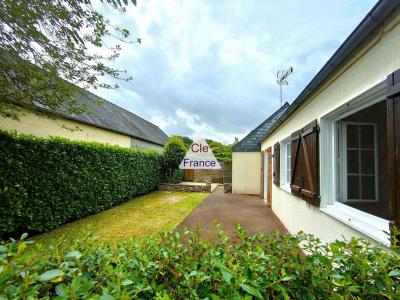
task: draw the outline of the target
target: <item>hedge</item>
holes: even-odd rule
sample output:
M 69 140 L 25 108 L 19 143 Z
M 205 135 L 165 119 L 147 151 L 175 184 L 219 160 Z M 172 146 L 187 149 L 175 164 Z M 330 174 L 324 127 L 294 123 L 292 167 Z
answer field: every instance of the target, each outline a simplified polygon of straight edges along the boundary
M 31 136 L 0 131 L 0 236 L 28 231 L 39 232 L 48 231 L 66 222 L 84 217 L 101 211 L 155 189 L 162 175 L 162 155 L 152 151 L 139 151 L 131 149 L 94 143 L 76 142 L 58 138 L 45 139 Z
M 0 246 L 0 299 L 35 299 L 40 298 L 55 299 L 157 299 L 161 300 L 176 299 L 292 299 L 400 299 L 400 260 L 399 256 L 373 246 L 367 241 L 354 238 L 348 241 L 336 241 L 325 245 L 314 237 L 301 233 L 293 236 L 274 233 L 267 237 L 262 235 L 248 236 L 240 228 L 234 245 L 221 233 L 216 243 L 209 243 L 200 240 L 198 234 L 184 239 L 179 233 L 162 235 L 161 238 L 149 237 L 141 241 L 129 240 L 113 246 L 100 244 L 98 240 L 88 237 L 70 242 L 62 238 L 52 246 L 45 247 L 23 241 L 11 241 Z

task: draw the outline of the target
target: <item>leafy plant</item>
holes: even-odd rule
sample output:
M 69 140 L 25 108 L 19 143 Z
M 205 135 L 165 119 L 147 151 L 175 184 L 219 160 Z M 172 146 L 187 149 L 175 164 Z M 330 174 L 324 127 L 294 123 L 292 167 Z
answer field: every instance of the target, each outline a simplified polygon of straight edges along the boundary
M 166 178 L 168 182 L 176 182 L 178 178 L 182 179 L 183 174 L 180 170 L 177 171 L 180 163 L 184 157 L 186 153 L 184 142 L 180 136 L 171 136 L 167 141 L 164 146 L 164 150 L 163 154 L 164 158 L 164 167 Z
M 258 235 L 249 237 L 239 226 L 234 244 L 219 229 L 219 239 L 215 244 L 200 240 L 198 233 L 185 232 L 183 236 L 177 232 L 150 237 L 141 243 L 135 240 L 124 241 L 115 247 L 100 243 L 95 237 L 89 235 L 69 243 L 61 239 L 48 249 L 24 240 L 17 241 L 13 240 L 0 246 L 0 292 L 4 298 L 55 297 L 59 299 L 74 299 L 78 298 L 95 299 L 254 299 L 398 299 L 400 295 L 400 257 L 373 245 L 364 240 L 355 239 L 324 244 L 311 235 L 300 233 L 293 236 L 280 234 L 275 232 L 268 236 Z
M 114 60 L 119 56 L 121 49 L 120 42 L 131 43 L 128 39 L 130 32 L 113 24 L 100 12 L 98 8 L 113 9 L 123 13 L 130 2 L 136 4 L 136 0 L 103 0 L 99 1 L 83 0 L 66 1 L 46 0 L 1 0 L 0 5 L 0 116 L 6 117 L 19 118 L 22 112 L 21 108 L 37 106 L 59 112 L 62 110 L 77 113 L 84 111 L 86 107 L 78 101 L 78 97 L 83 91 L 73 84 L 86 88 L 116 88 L 118 85 L 112 85 L 103 80 L 104 75 L 114 79 L 127 81 L 131 79 L 126 71 L 115 69 L 109 62 Z M 140 43 L 140 38 L 135 41 Z
M 93 214 L 154 190 L 162 178 L 162 154 L 150 151 L 139 151 L 131 149 L 94 143 L 76 142 L 58 138 L 46 139 L 0 131 L 0 236 L 25 231 L 43 232 L 59 226 L 61 224 Z

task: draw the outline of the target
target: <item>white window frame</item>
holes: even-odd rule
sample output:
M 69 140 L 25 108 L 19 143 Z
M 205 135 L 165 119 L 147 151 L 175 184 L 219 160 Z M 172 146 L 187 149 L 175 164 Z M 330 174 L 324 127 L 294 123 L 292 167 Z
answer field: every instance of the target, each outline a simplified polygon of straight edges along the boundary
M 321 199 L 320 210 L 334 218 L 357 230 L 365 235 L 386 246 L 390 246 L 389 236 L 384 232 L 389 232 L 389 221 L 384 219 L 351 207 L 345 204 L 339 202 L 338 184 L 337 180 L 338 170 L 338 147 L 336 138 L 338 130 L 338 121 L 357 112 L 386 99 L 385 93 L 386 89 L 386 81 L 384 80 L 325 115 L 320 120 L 320 189 Z
M 339 147 L 340 147 L 339 152 L 341 158 L 338 163 L 339 167 L 339 175 L 338 177 L 342 180 L 339 180 L 339 185 L 338 189 L 340 193 L 340 202 L 345 203 L 375 203 L 379 202 L 379 179 L 378 158 L 377 123 L 366 122 L 340 121 L 338 131 L 339 131 L 338 136 L 340 140 Z M 347 125 L 372 125 L 374 128 L 374 173 L 375 183 L 374 181 L 375 189 L 375 199 L 347 199 L 347 134 Z M 360 172 L 359 175 L 363 175 Z M 360 189 L 361 187 L 361 181 L 360 183 Z M 359 167 L 361 168 L 361 164 Z
M 287 163 L 287 154 L 288 156 L 287 149 L 287 145 L 292 143 L 291 142 L 291 137 L 287 137 L 287 138 L 281 141 L 280 142 L 280 152 L 281 150 L 280 157 L 280 187 L 284 190 L 290 193 L 291 193 L 290 182 L 290 177 L 288 181 L 286 177 L 288 168 Z

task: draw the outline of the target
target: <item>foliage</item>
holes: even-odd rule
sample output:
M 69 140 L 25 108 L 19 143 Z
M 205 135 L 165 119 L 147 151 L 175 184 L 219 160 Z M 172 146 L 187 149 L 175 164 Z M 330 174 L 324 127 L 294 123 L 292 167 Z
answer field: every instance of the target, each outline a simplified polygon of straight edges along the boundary
M 71 82 L 85 88 L 114 88 L 118 86 L 108 84 L 103 79 L 104 75 L 114 80 L 131 80 L 126 71 L 116 69 L 107 63 L 114 60 L 119 56 L 121 49 L 120 42 L 129 42 L 129 31 L 114 25 L 95 8 L 114 9 L 123 14 L 130 1 L 136 5 L 136 0 L 102 0 L 98 3 L 90 0 L 60 1 L 52 0 L 1 0 L 0 5 L 0 116 L 18 119 L 21 114 L 21 107 L 39 106 L 58 112 L 62 110 L 77 113 L 84 111 L 86 106 L 79 102 L 78 98 L 82 91 Z
M 294 236 L 273 233 L 267 237 L 260 235 L 249 237 L 239 227 L 238 232 L 239 240 L 234 246 L 220 231 L 218 243 L 209 243 L 200 240 L 198 235 L 186 235 L 183 241 L 179 233 L 162 235 L 158 238 L 150 237 L 140 243 L 134 240 L 123 241 L 116 248 L 98 242 L 91 236 L 70 243 L 60 240 L 54 247 L 46 248 L 23 241 L 11 241 L 0 246 L 0 291 L 4 298 L 55 297 L 59 299 L 129 299 L 133 298 L 148 299 L 398 299 L 400 295 L 400 258 L 365 241 L 354 238 L 347 242 L 338 241 L 328 244 L 323 244 L 313 236 L 300 233 Z M 307 255 L 303 254 L 300 243 L 304 244 Z
M 233 145 L 225 145 L 217 141 L 207 139 L 207 142 L 211 149 L 212 149 L 213 153 L 217 159 L 217 160 L 222 161 L 232 161 L 232 151 Z
M 184 144 L 187 151 L 193 142 L 193 140 L 186 136 L 181 136 L 182 139 L 184 143 Z
M 56 227 L 68 221 L 81 218 L 98 212 L 131 199 L 136 196 L 146 193 L 155 189 L 162 175 L 162 155 L 155 152 L 147 152 L 95 143 L 75 142 L 58 138 L 44 139 L 31 136 L 12 134 L 0 131 L 0 230 L 0 234 L 27 231 L 43 232 Z
M 127 239 L 131 237 L 144 238 L 152 234 L 163 232 L 167 232 L 173 229 L 181 223 L 186 216 L 209 194 L 207 193 L 189 193 L 166 191 L 156 191 L 131 200 L 127 202 L 96 214 L 81 219 L 74 222 L 70 222 L 50 231 L 34 237 L 35 241 L 48 245 L 62 237 L 71 240 L 79 237 L 84 230 L 93 232 L 102 241 L 107 241 L 114 244 L 121 240 Z
M 177 181 L 173 179 L 181 173 L 182 172 L 177 172 L 179 165 L 184 157 L 186 153 L 184 142 L 180 136 L 171 136 L 169 138 L 164 146 L 164 153 L 163 151 L 164 159 L 164 167 L 167 181 Z

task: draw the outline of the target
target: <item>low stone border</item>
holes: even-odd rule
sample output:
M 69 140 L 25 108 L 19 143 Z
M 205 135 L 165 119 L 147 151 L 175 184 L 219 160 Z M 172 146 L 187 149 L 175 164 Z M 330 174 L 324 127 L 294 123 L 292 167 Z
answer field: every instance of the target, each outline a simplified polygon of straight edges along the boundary
M 232 184 L 230 183 L 225 183 L 224 186 L 224 192 L 227 193 L 231 193 L 232 191 Z
M 164 191 L 168 191 L 189 192 L 206 192 L 210 193 L 211 191 L 211 184 L 210 182 L 203 185 L 192 185 L 184 184 L 160 183 L 158 186 L 158 190 Z

